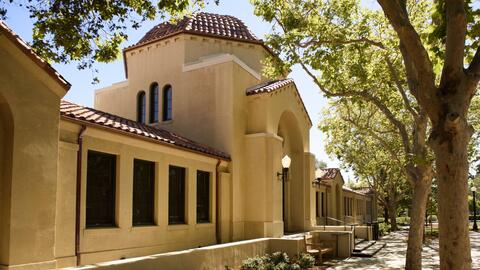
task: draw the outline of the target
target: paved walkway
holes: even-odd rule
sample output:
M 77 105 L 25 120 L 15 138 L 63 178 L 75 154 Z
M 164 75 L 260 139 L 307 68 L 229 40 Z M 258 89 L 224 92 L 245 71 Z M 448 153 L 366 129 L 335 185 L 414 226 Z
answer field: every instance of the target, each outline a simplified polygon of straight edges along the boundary
M 371 258 L 365 258 L 353 257 L 339 262 L 333 266 L 326 269 L 344 270 L 349 269 L 404 269 L 407 244 L 406 241 L 408 232 L 404 231 L 400 232 L 396 232 L 384 237 L 382 240 L 386 241 L 387 245 L 381 251 Z M 438 240 L 434 240 L 424 246 L 422 256 L 422 269 L 429 269 L 427 270 L 439 269 Z M 471 232 L 472 260 L 472 269 L 480 269 L 480 233 Z

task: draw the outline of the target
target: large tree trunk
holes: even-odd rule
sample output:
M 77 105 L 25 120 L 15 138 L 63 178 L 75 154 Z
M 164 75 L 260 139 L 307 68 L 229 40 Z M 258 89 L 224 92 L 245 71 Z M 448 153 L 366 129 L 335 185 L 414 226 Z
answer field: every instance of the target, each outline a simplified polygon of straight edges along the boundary
M 425 178 L 412 181 L 413 187 L 413 191 L 412 206 L 410 210 L 410 227 L 409 231 L 407 252 L 406 259 L 406 265 L 405 269 L 410 270 L 422 270 L 422 261 L 421 256 L 423 243 L 424 219 L 426 210 L 426 206 L 431 187 L 432 176 L 430 175 Z
M 468 172 L 468 168 L 467 149 L 472 132 L 471 128 L 467 124 L 465 116 L 447 115 L 443 121 L 433 130 L 431 137 L 431 145 L 435 154 L 438 185 L 439 214 L 438 212 L 439 223 L 440 265 L 441 269 L 456 269 L 461 270 L 471 269 L 471 252 L 468 223 L 468 204 L 467 200 L 468 186 L 467 182 Z
M 388 214 L 390 221 L 390 231 L 397 231 L 398 229 L 396 220 L 397 216 L 397 204 L 396 200 L 391 199 L 388 203 Z

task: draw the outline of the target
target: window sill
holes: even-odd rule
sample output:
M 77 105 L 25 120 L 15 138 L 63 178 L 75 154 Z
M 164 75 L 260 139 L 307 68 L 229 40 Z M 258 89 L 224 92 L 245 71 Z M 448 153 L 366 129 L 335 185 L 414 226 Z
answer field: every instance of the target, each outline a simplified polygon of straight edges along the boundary
M 204 223 L 197 223 L 196 222 L 195 227 L 202 228 L 209 227 L 213 227 L 215 224 L 211 222 L 206 222 Z
M 145 231 L 154 230 L 159 228 L 159 226 L 154 224 L 150 224 L 152 225 L 139 225 L 133 226 L 131 227 L 131 231 Z
M 122 230 L 118 227 L 88 227 L 90 228 L 86 228 L 85 227 L 84 232 L 86 236 L 92 235 L 91 236 L 95 235 L 104 234 L 111 234 L 120 232 Z
M 163 125 L 164 124 L 172 124 L 173 122 L 173 120 L 164 120 L 166 121 L 158 122 Z
M 188 224 L 169 224 L 167 228 L 167 230 L 171 231 L 180 230 L 187 230 L 189 226 Z

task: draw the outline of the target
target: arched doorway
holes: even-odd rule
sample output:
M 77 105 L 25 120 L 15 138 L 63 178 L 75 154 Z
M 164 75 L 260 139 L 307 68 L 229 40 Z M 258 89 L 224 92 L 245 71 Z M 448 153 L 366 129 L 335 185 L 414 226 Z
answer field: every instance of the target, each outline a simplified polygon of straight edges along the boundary
M 3 96 L 0 93 L 0 221 L 0 265 L 8 265 L 9 238 L 10 224 L 10 201 L 11 193 L 10 195 L 11 185 L 11 164 L 13 141 L 13 120 L 10 108 Z
M 283 138 L 282 147 L 282 157 L 287 154 L 291 159 L 291 164 L 288 172 L 288 176 L 283 184 L 282 193 L 282 208 L 284 227 L 284 232 L 292 232 L 304 229 L 303 228 L 304 210 L 304 181 L 303 177 L 304 169 L 304 154 L 303 139 L 298 122 L 294 114 L 288 110 L 282 113 L 280 118 L 277 131 L 277 135 Z

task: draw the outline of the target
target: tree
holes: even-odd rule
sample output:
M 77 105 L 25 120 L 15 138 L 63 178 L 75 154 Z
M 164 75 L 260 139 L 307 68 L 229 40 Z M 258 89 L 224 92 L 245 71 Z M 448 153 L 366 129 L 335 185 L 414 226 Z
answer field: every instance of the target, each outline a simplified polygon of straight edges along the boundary
M 271 61 L 276 70 L 284 72 L 293 64 L 300 64 L 328 96 L 336 93 L 331 89 L 342 89 L 347 92 L 358 88 L 358 82 L 376 79 L 370 74 L 364 75 L 363 61 L 382 55 L 383 48 L 400 52 L 400 61 L 409 93 L 417 101 L 419 119 L 417 128 L 424 129 L 429 119 L 432 127 L 428 138 L 428 144 L 434 152 L 439 191 L 440 255 L 441 269 L 471 269 L 471 259 L 467 220 L 467 195 L 468 149 L 473 130 L 468 121 L 468 110 L 480 78 L 480 59 L 478 14 L 469 1 L 457 0 L 439 0 L 434 2 L 398 0 L 378 0 L 384 14 L 363 8 L 355 0 L 331 1 L 295 0 L 286 1 L 272 0 L 254 0 L 256 13 L 268 21 L 273 21 L 282 29 L 269 37 L 269 43 L 285 62 Z M 423 167 L 428 164 L 413 161 L 413 170 L 408 170 L 410 175 L 421 181 L 415 182 L 413 204 L 426 200 L 426 196 L 430 183 L 426 180 L 431 172 Z M 417 245 L 407 253 L 407 269 L 421 269 L 420 253 L 421 246 Z M 347 66 L 358 69 L 358 74 L 349 78 L 342 77 L 342 69 Z M 425 152 L 426 146 L 409 148 L 414 161 Z M 362 88 L 361 92 L 370 95 L 385 91 L 384 87 Z M 366 46 L 379 48 L 376 52 L 369 54 L 364 53 Z M 387 27 L 378 19 L 378 15 L 387 20 Z M 419 233 L 410 231 L 409 240 Z M 358 52 L 358 56 L 350 58 L 344 56 L 352 56 L 352 51 Z M 420 138 L 422 143 L 427 141 L 426 137 Z M 408 260 L 409 255 L 419 259 Z M 314 70 L 319 70 L 322 74 L 314 74 Z M 412 219 L 412 225 L 420 221 Z
M 116 60 L 120 55 L 120 44 L 128 38 L 126 30 L 130 28 L 138 29 L 143 21 L 155 19 L 158 15 L 164 18 L 168 15 L 179 16 L 204 6 L 209 0 L 167 0 L 149 1 L 128 0 L 114 1 L 92 0 L 83 0 L 73 1 L 67 0 L 37 1 L 29 0 L 25 1 L 9 0 L 0 0 L 0 19 L 8 17 L 8 7 L 15 5 L 23 7 L 29 12 L 30 17 L 34 19 L 33 40 L 31 44 L 36 53 L 48 61 L 63 63 L 68 63 L 72 61 L 79 61 L 79 68 L 91 68 L 94 62 L 110 62 Z M 219 0 L 211 0 L 217 4 Z
M 391 231 L 397 230 L 396 219 L 398 211 L 399 202 L 405 199 L 405 195 L 410 189 L 407 182 L 407 175 L 404 169 L 405 165 L 405 157 L 399 133 L 386 117 L 372 104 L 344 99 L 340 99 L 330 103 L 329 107 L 324 110 L 324 117 L 319 127 L 327 136 L 326 141 L 326 149 L 329 154 L 334 155 L 345 165 L 353 169 L 361 184 L 367 185 L 375 190 L 379 202 L 386 211 L 385 221 L 391 220 Z
M 433 175 L 432 159 L 427 146 L 427 132 L 428 124 L 427 111 L 422 109 L 411 94 L 413 85 L 408 83 L 406 71 L 403 66 L 401 50 L 397 47 L 398 40 L 396 34 L 380 11 L 371 11 L 361 8 L 357 2 L 348 0 L 331 2 L 317 1 L 291 1 L 260 0 L 254 1 L 257 13 L 280 28 L 267 38 L 267 42 L 284 61 L 280 61 L 273 57 L 268 60 L 270 65 L 267 71 L 273 76 L 283 74 L 294 64 L 299 64 L 327 97 L 335 97 L 356 101 L 360 100 L 373 105 L 390 123 L 398 133 L 403 151 L 405 163 L 401 165 L 413 189 L 412 206 L 410 213 L 411 218 L 406 263 L 408 269 L 421 269 L 421 254 L 423 235 L 423 223 L 426 204 Z M 415 3 L 410 6 L 413 13 L 412 18 L 415 26 L 420 29 L 426 29 L 431 26 L 423 20 L 430 6 L 424 3 Z
M 325 161 L 321 160 L 315 159 L 315 168 L 318 169 L 322 169 L 327 168 L 327 163 Z

